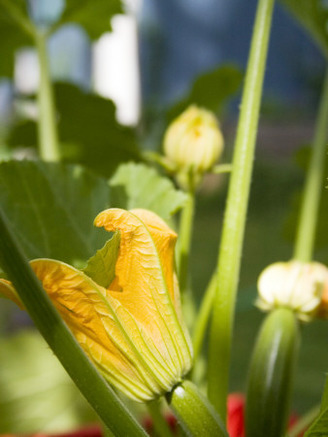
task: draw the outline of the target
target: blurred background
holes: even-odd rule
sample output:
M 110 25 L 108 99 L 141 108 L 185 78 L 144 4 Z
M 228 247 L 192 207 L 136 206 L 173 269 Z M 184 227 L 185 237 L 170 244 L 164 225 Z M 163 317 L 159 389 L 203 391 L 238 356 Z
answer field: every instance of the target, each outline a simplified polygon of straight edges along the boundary
M 52 36 L 49 44 L 52 77 L 56 81 L 69 82 L 85 92 L 94 91 L 99 95 L 114 102 L 116 121 L 137 133 L 138 143 L 144 149 L 159 150 L 166 123 L 176 114 L 182 102 L 191 99 L 196 82 L 204 78 L 202 87 L 208 94 L 215 93 L 216 73 L 219 68 L 229 68 L 233 79 L 231 95 L 217 110 L 227 146 L 222 162 L 230 162 L 243 78 L 247 58 L 257 0 L 128 0 L 125 4 L 126 13 L 114 16 L 111 21 L 112 30 L 93 42 L 80 26 L 68 23 Z M 262 315 L 254 306 L 257 278 L 262 269 L 272 262 L 289 259 L 292 254 L 294 233 L 299 202 L 308 155 L 308 146 L 311 142 L 325 68 L 325 58 L 310 37 L 279 2 L 275 9 L 265 81 L 256 159 L 248 217 L 237 311 L 231 386 L 231 391 L 243 391 L 245 387 L 245 376 L 251 350 Z M 211 176 L 206 179 L 199 194 L 191 263 L 192 282 L 199 301 L 215 266 L 227 185 L 227 177 Z M 27 143 L 33 143 L 17 121 L 17 112 L 33 113 L 33 107 L 17 105 L 16 95 L 27 96 L 36 92 L 38 85 L 38 65 L 34 48 L 19 48 L 15 54 L 14 75 L 0 80 L 0 127 L 3 147 L 14 146 L 18 152 L 22 139 L 22 132 Z M 300 414 L 319 402 L 328 364 L 328 322 L 315 322 L 303 329 L 303 341 L 298 364 L 293 408 Z M 30 11 L 34 20 L 42 26 L 56 19 L 65 5 L 63 0 L 30 0 Z M 328 238 L 325 230 L 328 210 L 327 189 L 323 196 L 316 250 L 316 260 L 328 263 Z M 5 333 L 27 322 L 21 313 L 16 311 L 6 318 L 11 304 L 1 302 L 2 328 Z

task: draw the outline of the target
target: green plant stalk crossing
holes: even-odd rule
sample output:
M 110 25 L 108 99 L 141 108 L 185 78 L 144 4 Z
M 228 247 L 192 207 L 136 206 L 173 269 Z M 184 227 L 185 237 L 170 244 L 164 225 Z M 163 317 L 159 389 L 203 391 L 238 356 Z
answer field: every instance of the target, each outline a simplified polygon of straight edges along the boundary
M 155 430 L 158 437 L 172 437 L 172 434 L 170 429 L 168 423 L 162 413 L 161 409 L 161 405 L 159 399 L 155 399 L 155 400 L 148 402 L 147 405 L 148 410 L 153 421 L 153 425 Z
M 60 161 L 60 155 L 56 121 L 55 105 L 54 100 L 53 89 L 50 76 L 48 55 L 47 52 L 47 36 L 36 30 L 35 39 L 39 63 L 39 69 L 40 79 L 38 93 L 38 133 L 39 151 L 41 159 L 45 161 Z
M 179 231 L 178 262 L 178 275 L 180 290 L 183 295 L 186 292 L 188 280 L 188 269 L 191 244 L 192 233 L 194 216 L 195 204 L 195 193 L 189 190 L 186 204 L 183 209 L 181 215 L 180 227 Z
M 20 29 L 24 31 L 26 35 L 34 39 L 35 37 L 35 29 L 33 25 L 17 6 L 16 7 L 15 3 L 10 0 L 1 0 L 1 5 L 5 8 L 7 13 L 11 20 L 15 22 Z
M 326 183 L 326 178 L 324 172 L 327 150 L 328 122 L 328 70 L 327 70 L 324 83 L 316 124 L 310 163 L 306 178 L 300 215 L 295 244 L 294 258 L 300 261 L 307 262 L 311 261 L 313 254 L 320 201 L 321 193 Z
M 192 337 L 194 356 L 194 362 L 197 363 L 197 360 L 201 352 L 205 336 L 206 330 L 212 309 L 216 290 L 217 282 L 217 273 L 215 272 L 212 276 L 204 295 L 202 299 L 201 305 L 196 318 L 195 325 Z
M 207 436 L 224 437 L 228 437 L 223 422 L 215 410 L 206 397 L 202 395 L 194 384 L 188 381 L 184 381 L 173 389 L 172 392 L 166 395 L 166 399 L 169 405 L 172 409 L 181 425 L 187 437 L 202 437 Z
M 0 208 L 0 265 L 11 280 L 25 307 L 34 321 L 36 326 L 77 386 L 105 424 L 116 437 L 137 436 L 143 436 L 147 435 L 119 399 L 111 388 L 97 371 L 84 353 L 52 304 L 18 245 Z
M 226 402 L 228 390 L 229 370 L 235 304 L 240 268 L 240 261 L 242 249 L 247 209 L 253 164 L 254 153 L 263 83 L 274 2 L 274 0 L 259 0 L 256 15 L 242 100 L 233 160 L 233 169 L 230 181 L 218 262 L 218 279 L 216 296 L 214 302 L 213 314 L 210 335 L 208 375 L 208 394 L 210 400 L 222 417 L 226 417 Z

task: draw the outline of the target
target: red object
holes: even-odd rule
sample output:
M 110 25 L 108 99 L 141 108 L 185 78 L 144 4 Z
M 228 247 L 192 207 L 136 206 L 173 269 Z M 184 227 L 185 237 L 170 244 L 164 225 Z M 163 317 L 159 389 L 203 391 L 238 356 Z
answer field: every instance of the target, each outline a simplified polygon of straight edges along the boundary
M 227 408 L 228 412 L 227 427 L 228 432 L 230 437 L 245 437 L 245 421 L 244 417 L 245 403 L 245 398 L 243 394 L 237 393 L 233 393 L 228 396 L 228 403 Z M 297 415 L 293 414 L 290 417 L 288 426 L 290 430 L 296 423 L 297 423 L 298 419 Z M 297 436 L 301 437 L 304 435 L 304 431 Z
M 173 414 L 169 412 L 165 414 L 165 419 L 168 424 L 170 429 L 171 429 L 173 435 L 175 435 L 177 431 L 177 420 Z M 146 416 L 142 421 L 142 425 L 146 431 L 150 436 L 152 436 L 155 430 L 154 429 L 152 418 L 150 416 Z
M 230 437 L 245 437 L 244 414 L 245 400 L 244 395 L 237 393 L 233 393 L 228 396 L 227 412 L 228 414 L 227 425 L 227 429 Z

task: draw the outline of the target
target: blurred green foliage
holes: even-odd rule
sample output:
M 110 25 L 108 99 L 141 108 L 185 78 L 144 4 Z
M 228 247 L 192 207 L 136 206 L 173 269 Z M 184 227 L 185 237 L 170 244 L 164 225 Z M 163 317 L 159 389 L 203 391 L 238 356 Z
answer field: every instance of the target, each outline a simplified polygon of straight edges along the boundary
M 31 17 L 29 15 L 29 6 L 27 0 L 15 0 L 15 2 L 11 2 L 7 0 L 0 0 L 0 76 L 11 77 L 13 73 L 14 61 L 16 50 L 28 46 L 33 46 L 33 36 L 30 32 Z M 83 0 L 66 0 L 63 11 L 57 21 L 50 26 L 47 30 L 49 35 L 65 24 L 73 23 L 82 27 L 92 41 L 98 38 L 104 33 L 111 30 L 111 18 L 116 14 L 123 13 L 123 8 L 121 0 L 93 0 L 92 2 Z
M 328 56 L 328 30 L 327 26 L 328 20 L 328 6 L 326 0 L 281 0 L 281 1 L 310 34 L 313 39 L 318 45 L 327 59 Z
M 105 176 L 109 176 L 121 162 L 132 160 L 140 162 L 141 156 L 137 144 L 135 129 L 121 126 L 116 120 L 115 115 L 116 109 L 114 104 L 111 100 L 103 98 L 95 94 L 86 92 L 73 85 L 66 83 L 55 83 L 54 88 L 58 122 L 58 129 L 62 156 L 64 161 L 68 162 L 81 163 Z M 14 147 L 23 146 L 37 146 L 37 132 L 35 120 L 21 120 L 14 125 L 8 139 L 8 144 Z
M 34 331 L 24 331 L 0 341 L 0 433 L 11 433 L 62 432 L 72 430 L 82 425 L 96 420 L 96 416 L 81 395 L 48 346 L 39 334 Z
M 167 116 L 167 122 L 170 122 L 186 109 L 189 105 L 194 104 L 214 112 L 218 114 L 222 113 L 224 106 L 229 98 L 230 98 L 237 92 L 241 85 L 243 74 L 237 66 L 227 63 L 213 70 L 203 73 L 196 78 L 186 96 L 180 100 L 170 108 L 168 109 Z
M 0 76 L 10 77 L 13 75 L 14 67 L 14 61 L 16 50 L 25 46 L 30 46 L 33 44 L 31 36 L 26 33 L 12 18 L 4 6 L 7 2 L 4 0 L 0 0 L 0 54 L 1 52 L 0 61 Z M 26 0 L 18 0 L 11 4 L 23 18 L 23 20 L 28 19 L 27 17 Z
M 115 15 L 124 13 L 121 0 L 93 0 L 92 2 L 84 0 L 65 0 L 65 7 L 57 23 L 54 25 L 56 29 L 64 24 L 73 23 L 80 25 L 86 32 L 92 41 L 93 40 L 98 39 L 103 33 L 112 30 L 111 25 L 111 18 Z
M 30 259 L 41 257 L 54 258 L 74 265 L 81 265 L 103 245 L 108 237 L 108 233 L 92 226 L 93 221 L 98 212 L 108 207 L 110 201 L 108 184 L 102 179 L 77 166 L 66 166 L 62 164 L 49 164 L 41 162 L 12 161 L 0 163 L 0 203 L 26 255 Z
M 113 205 L 125 209 L 141 208 L 148 209 L 156 213 L 165 220 L 169 220 L 173 215 L 182 208 L 186 201 L 187 197 L 185 193 L 175 188 L 173 184 L 167 177 L 159 175 L 155 169 L 143 164 L 126 163 L 120 166 L 110 180 L 111 192 Z

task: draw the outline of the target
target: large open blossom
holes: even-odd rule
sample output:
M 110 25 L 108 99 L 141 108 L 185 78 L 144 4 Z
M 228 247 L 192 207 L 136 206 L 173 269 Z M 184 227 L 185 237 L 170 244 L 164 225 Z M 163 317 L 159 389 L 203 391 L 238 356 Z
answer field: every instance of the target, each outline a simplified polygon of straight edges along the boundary
M 54 304 L 84 350 L 92 361 L 107 380 L 131 398 L 140 401 L 150 400 L 172 389 L 190 369 L 192 357 L 190 339 L 182 319 L 177 281 L 174 272 L 174 250 L 176 235 L 156 214 L 142 209 L 127 211 L 119 209 L 109 209 L 99 214 L 95 220 L 95 225 L 110 231 L 119 230 L 121 234 L 119 254 L 116 262 L 114 279 L 107 289 L 99 285 L 84 273 L 62 262 L 48 259 L 38 259 L 31 262 L 31 266 Z M 0 293 L 20 304 L 19 298 L 9 281 L 0 280 Z

